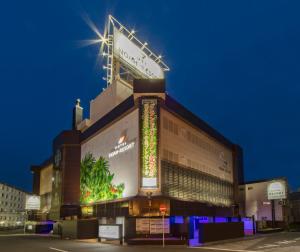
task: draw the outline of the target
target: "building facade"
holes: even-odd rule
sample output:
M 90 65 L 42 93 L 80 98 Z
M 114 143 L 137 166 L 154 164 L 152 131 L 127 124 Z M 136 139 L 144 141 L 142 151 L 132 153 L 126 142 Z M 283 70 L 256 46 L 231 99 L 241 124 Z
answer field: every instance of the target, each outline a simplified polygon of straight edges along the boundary
M 31 170 L 34 175 L 33 192 L 34 195 L 36 195 L 40 196 L 40 208 L 35 214 L 36 219 L 43 220 L 51 219 L 49 214 L 50 214 L 52 195 L 52 189 L 55 176 L 53 169 L 53 167 L 52 158 L 50 158 L 44 162 L 40 165 L 36 166 L 36 165 L 31 167 Z
M 73 111 L 73 129 L 62 131 L 53 141 L 53 150 L 51 155 L 52 177 L 44 164 L 31 167 L 34 174 L 34 188 L 38 188 L 36 192 L 41 195 L 43 191 L 51 196 L 49 218 L 53 220 L 67 218 L 97 218 L 102 223 L 123 224 L 124 234 L 128 237 L 161 233 L 162 229 L 161 220 L 162 208 L 167 220 L 166 233 L 177 232 L 176 224 L 192 223 L 196 227 L 198 222 L 205 220 L 224 220 L 228 217 L 235 217 L 239 216 L 238 203 L 238 185 L 243 183 L 243 159 L 242 150 L 237 144 L 233 143 L 166 93 L 164 72 L 170 70 L 160 56 L 155 54 L 130 31 L 110 15 L 107 36 L 103 45 L 104 55 L 106 55 L 107 87 L 94 99 L 90 101 L 89 118 L 82 119 L 83 110 L 78 99 Z M 48 181 L 42 178 L 42 173 L 47 174 Z M 181 232 L 188 232 L 183 228 Z M 173 222 L 173 226 L 168 225 Z
M 285 178 L 276 178 L 272 179 L 262 180 L 248 182 L 239 186 L 239 204 L 240 214 L 246 216 L 253 216 L 258 225 L 257 228 L 260 229 L 271 227 L 285 227 L 289 223 L 290 219 L 290 214 L 288 196 L 287 198 L 288 192 L 287 182 Z
M 22 190 L 16 188 L 12 186 L 10 186 L 4 183 L 0 183 L 0 228 L 7 227 L 14 227 L 23 226 L 26 217 L 25 214 L 25 205 L 26 197 L 27 193 Z
M 242 149 L 231 142 L 164 92 L 165 84 L 163 80 L 136 80 L 132 86 L 118 82 L 109 89 L 100 94 L 94 101 L 106 114 L 91 112 L 93 119 L 79 120 L 75 118 L 78 123 L 75 130 L 64 131 L 55 138 L 53 144 L 52 173 L 48 165 L 34 166 L 35 182 L 34 188 L 39 183 L 39 194 L 45 193 L 51 195 L 51 206 L 48 217 L 53 220 L 72 216 L 85 217 L 97 217 L 105 223 L 127 222 L 135 229 L 127 232 L 144 232 L 151 225 L 142 224 L 145 217 L 155 218 L 161 216 L 160 207 L 165 205 L 167 217 L 178 216 L 183 219 L 192 216 L 214 216 L 225 217 L 238 216 L 238 186 L 243 175 L 242 158 Z M 115 90 L 128 88 L 126 97 L 120 97 Z M 47 175 L 48 180 L 42 179 L 43 172 Z M 111 98 L 110 103 L 106 103 L 107 96 Z M 91 106 L 91 110 L 96 110 L 95 106 Z

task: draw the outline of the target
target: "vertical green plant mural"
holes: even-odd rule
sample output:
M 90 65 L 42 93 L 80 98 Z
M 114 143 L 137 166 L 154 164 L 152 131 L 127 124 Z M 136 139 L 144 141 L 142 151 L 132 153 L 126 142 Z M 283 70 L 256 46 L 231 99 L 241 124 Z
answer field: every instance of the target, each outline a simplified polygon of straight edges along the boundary
M 146 99 L 142 101 L 142 142 L 141 140 L 142 146 L 142 187 L 157 187 L 157 99 Z
M 97 201 L 114 199 L 121 198 L 124 190 L 124 184 L 114 185 L 112 181 L 114 177 L 114 174 L 110 172 L 109 167 L 108 161 L 103 157 L 99 157 L 99 159 L 95 159 L 91 153 L 87 153 L 81 162 L 80 184 L 81 198 L 80 196 L 81 203 L 92 203 Z

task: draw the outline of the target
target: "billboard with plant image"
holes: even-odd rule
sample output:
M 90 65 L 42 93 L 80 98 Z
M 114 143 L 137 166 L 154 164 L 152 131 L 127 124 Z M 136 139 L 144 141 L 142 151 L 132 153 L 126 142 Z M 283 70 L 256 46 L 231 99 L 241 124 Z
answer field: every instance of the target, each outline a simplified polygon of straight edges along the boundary
M 139 176 L 138 172 L 139 160 L 139 121 L 138 108 L 130 113 L 97 133 L 81 144 L 81 179 L 80 183 L 81 195 L 81 200 L 82 204 L 87 204 L 99 201 L 111 200 L 135 196 L 138 194 L 138 184 Z

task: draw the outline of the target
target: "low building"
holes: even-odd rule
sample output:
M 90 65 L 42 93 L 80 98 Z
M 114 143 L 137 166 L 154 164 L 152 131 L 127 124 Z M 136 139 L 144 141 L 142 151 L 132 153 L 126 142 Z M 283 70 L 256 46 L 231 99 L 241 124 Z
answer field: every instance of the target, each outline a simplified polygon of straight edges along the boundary
M 291 212 L 291 222 L 300 224 L 300 191 L 296 191 L 298 192 L 291 192 L 289 195 L 289 200 Z
M 244 216 L 253 216 L 257 224 L 257 228 L 261 229 L 269 227 L 285 227 L 289 221 L 290 216 L 289 211 L 287 198 L 288 192 L 287 182 L 286 178 L 276 178 L 272 179 L 260 180 L 248 182 L 239 186 L 239 204 L 240 214 Z
M 25 207 L 26 195 L 28 195 L 29 194 L 25 192 L 12 186 L 8 185 L 4 183 L 0 183 L 0 228 L 3 227 L 14 227 L 23 226 L 26 217 L 25 214 Z

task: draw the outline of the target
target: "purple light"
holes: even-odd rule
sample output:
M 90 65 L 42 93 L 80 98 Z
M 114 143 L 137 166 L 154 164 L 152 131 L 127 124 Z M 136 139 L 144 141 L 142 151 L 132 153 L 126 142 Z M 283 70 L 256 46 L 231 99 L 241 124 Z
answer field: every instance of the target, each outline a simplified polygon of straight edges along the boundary
M 183 216 L 174 216 L 174 223 L 179 224 L 183 224 L 184 223 L 184 219 Z
M 197 217 L 196 218 L 198 221 L 198 223 L 212 223 L 213 221 L 212 217 L 202 216 Z
M 224 223 L 228 222 L 227 218 L 225 217 L 215 217 L 215 223 Z
M 252 218 L 242 218 L 242 222 L 244 223 L 244 234 L 247 235 L 251 235 L 255 234 L 253 232 L 253 222 Z
M 231 222 L 239 222 L 239 218 L 235 217 L 232 217 L 231 220 Z

